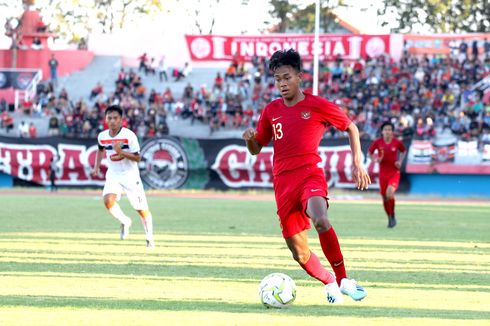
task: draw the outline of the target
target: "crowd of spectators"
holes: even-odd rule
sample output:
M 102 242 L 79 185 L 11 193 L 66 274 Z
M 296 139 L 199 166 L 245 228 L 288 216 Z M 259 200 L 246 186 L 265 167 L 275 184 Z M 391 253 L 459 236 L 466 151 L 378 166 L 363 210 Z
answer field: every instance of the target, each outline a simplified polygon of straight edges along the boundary
M 406 52 L 400 61 L 396 62 L 386 55 L 375 58 L 353 61 L 338 60 L 320 64 L 319 94 L 342 107 L 350 118 L 357 123 L 363 139 L 374 139 L 378 134 L 380 125 L 387 120 L 393 121 L 398 136 L 416 139 L 431 139 L 443 133 L 454 135 L 463 139 L 478 139 L 490 133 L 490 104 L 481 91 L 472 91 L 471 86 L 490 74 L 490 57 L 488 53 L 473 55 L 467 49 L 445 56 L 415 56 Z M 23 108 L 27 114 L 36 114 L 49 117 L 49 135 L 61 135 L 67 137 L 94 138 L 105 126 L 103 116 L 105 108 L 112 104 L 119 104 L 125 111 L 124 124 L 142 138 L 169 134 L 168 119 L 189 119 L 191 125 L 208 125 L 210 134 L 223 129 L 241 129 L 255 125 L 264 106 L 279 95 L 274 86 L 274 80 L 268 69 L 267 59 L 254 57 L 250 65 L 235 58 L 227 69 L 210 77 L 210 87 L 203 85 L 194 85 L 188 77 L 192 71 L 187 64 L 179 74 L 170 73 L 176 79 L 186 78 L 187 84 L 179 95 L 173 94 L 163 58 L 157 63 L 143 55 L 140 59 L 140 65 L 137 71 L 122 68 L 116 78 L 114 90 L 106 91 L 100 83 L 87 92 L 87 98 L 74 101 L 63 88 L 56 94 L 49 83 L 39 88 L 37 100 Z M 163 82 L 161 90 L 147 90 L 139 73 L 153 74 Z M 304 76 L 304 89 L 311 92 L 312 82 L 312 71 L 305 67 Z M 344 135 L 333 128 L 327 128 L 326 137 L 343 137 Z M 2 115 L 2 127 L 9 125 Z

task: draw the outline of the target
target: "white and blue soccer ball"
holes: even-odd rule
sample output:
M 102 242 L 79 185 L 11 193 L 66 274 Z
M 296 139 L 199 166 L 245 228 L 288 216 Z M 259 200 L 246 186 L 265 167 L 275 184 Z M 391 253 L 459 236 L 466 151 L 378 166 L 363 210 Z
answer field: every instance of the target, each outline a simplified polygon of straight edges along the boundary
M 264 277 L 259 286 L 259 295 L 262 303 L 268 308 L 283 308 L 293 303 L 296 297 L 296 287 L 295 283 L 293 279 L 287 275 L 282 273 L 272 273 Z

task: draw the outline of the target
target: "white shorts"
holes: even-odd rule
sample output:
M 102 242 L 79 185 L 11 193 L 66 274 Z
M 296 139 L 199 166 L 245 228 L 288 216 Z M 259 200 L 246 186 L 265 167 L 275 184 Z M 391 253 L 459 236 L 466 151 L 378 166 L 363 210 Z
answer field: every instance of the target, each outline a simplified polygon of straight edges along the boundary
M 110 176 L 106 175 L 106 180 L 103 191 L 103 196 L 110 194 L 117 194 L 117 201 L 119 201 L 121 197 L 123 190 L 126 194 L 131 205 L 135 210 L 148 210 L 148 206 L 146 196 L 144 190 L 143 184 L 139 176 L 132 176 L 128 175 L 120 176 Z

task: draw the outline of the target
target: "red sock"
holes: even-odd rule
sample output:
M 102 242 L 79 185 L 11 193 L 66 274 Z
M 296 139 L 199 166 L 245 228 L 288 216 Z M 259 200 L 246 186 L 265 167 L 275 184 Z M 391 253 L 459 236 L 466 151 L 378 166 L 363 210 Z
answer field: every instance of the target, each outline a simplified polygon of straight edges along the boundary
M 390 209 L 390 214 L 391 212 L 390 216 L 394 216 L 395 214 L 395 198 L 393 197 L 392 199 L 388 200 L 389 207 Z
M 317 279 L 323 283 L 326 284 L 331 283 L 335 280 L 334 279 L 333 275 L 326 270 L 321 264 L 318 257 L 312 252 L 310 250 L 310 257 L 306 264 L 300 264 L 301 267 L 311 276 Z
M 390 200 L 383 198 L 383 203 L 384 209 L 387 215 L 391 217 Z
M 337 236 L 332 226 L 327 232 L 319 233 L 319 238 L 320 242 L 323 252 L 331 265 L 335 273 L 337 282 L 340 286 L 340 282 L 343 278 L 347 278 L 347 277 L 342 254 Z

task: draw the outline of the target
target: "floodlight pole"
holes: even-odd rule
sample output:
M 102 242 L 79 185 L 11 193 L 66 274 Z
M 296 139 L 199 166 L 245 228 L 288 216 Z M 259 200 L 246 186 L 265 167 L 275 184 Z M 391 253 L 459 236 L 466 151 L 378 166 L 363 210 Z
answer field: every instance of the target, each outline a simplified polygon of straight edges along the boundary
M 318 95 L 319 63 L 318 64 L 319 58 L 319 49 L 320 45 L 319 40 L 319 30 L 320 8 L 320 0 L 316 0 L 315 13 L 315 29 L 314 34 L 313 55 L 313 93 L 314 95 Z

